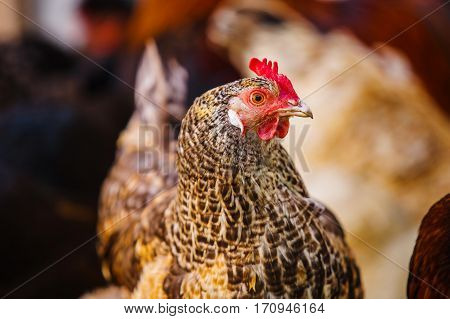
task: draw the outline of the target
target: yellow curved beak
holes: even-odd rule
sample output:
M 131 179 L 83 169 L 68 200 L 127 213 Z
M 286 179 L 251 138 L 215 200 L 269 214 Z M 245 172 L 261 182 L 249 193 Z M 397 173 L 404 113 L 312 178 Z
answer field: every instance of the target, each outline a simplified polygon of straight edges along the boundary
M 279 115 L 284 117 L 284 116 L 288 117 L 292 116 L 303 117 L 308 117 L 312 119 L 313 119 L 313 115 L 308 105 L 306 105 L 303 101 L 299 100 L 295 101 L 291 100 L 293 101 L 288 101 L 289 107 L 280 109 L 279 108 L 278 113 Z

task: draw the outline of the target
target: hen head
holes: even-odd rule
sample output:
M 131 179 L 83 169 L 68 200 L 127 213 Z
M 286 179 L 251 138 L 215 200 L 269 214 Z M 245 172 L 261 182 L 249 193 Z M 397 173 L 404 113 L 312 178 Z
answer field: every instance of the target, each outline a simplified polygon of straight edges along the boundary
M 294 89 L 290 80 L 284 75 L 278 73 L 278 63 L 265 60 L 261 61 L 253 57 L 249 64 L 249 68 L 259 77 L 241 80 L 240 85 L 242 89 L 232 98 L 229 101 L 228 117 L 231 124 L 239 128 L 244 136 L 249 130 L 254 130 L 262 140 L 269 140 L 275 137 L 283 138 L 287 135 L 289 128 L 289 120 L 291 116 L 309 117 L 313 118 L 310 110 L 300 99 Z
M 205 93 L 195 101 L 182 123 L 182 134 L 181 139 L 191 140 L 197 138 L 204 143 L 210 142 L 214 139 L 222 144 L 237 143 L 240 144 L 250 142 L 250 145 L 256 138 L 262 141 L 268 141 L 276 137 L 282 138 L 287 135 L 289 128 L 289 119 L 294 116 L 313 118 L 310 109 L 302 103 L 294 89 L 290 80 L 284 75 L 278 73 L 278 65 L 264 59 L 263 61 L 253 58 L 250 62 L 250 69 L 256 73 L 258 77 L 245 78 L 213 89 Z

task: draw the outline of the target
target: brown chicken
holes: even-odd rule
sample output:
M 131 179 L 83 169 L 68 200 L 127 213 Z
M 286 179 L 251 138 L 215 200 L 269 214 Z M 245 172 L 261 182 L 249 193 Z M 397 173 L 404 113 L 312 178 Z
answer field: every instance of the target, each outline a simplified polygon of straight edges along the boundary
M 343 230 L 332 213 L 310 197 L 291 159 L 278 140 L 288 133 L 290 116 L 313 117 L 308 108 L 302 104 L 289 79 L 279 73 L 277 63 L 252 59 L 249 66 L 259 77 L 242 79 L 211 90 L 196 99 L 183 121 L 178 139 L 176 170 L 173 143 L 169 143 L 158 153 L 165 155 L 161 162 L 156 148 L 141 148 L 129 134 L 136 131 L 137 119 L 133 118 L 119 141 L 119 150 L 115 165 L 104 185 L 100 209 L 100 252 L 104 262 L 103 272 L 118 284 L 127 287 L 135 298 L 355 298 L 363 295 L 358 268 L 345 241 Z M 148 171 L 139 172 L 139 163 L 145 154 L 151 164 Z
M 450 194 L 448 194 L 432 206 L 423 219 L 419 231 L 419 233 L 410 263 L 410 274 L 408 280 L 407 294 L 409 298 L 450 298 Z

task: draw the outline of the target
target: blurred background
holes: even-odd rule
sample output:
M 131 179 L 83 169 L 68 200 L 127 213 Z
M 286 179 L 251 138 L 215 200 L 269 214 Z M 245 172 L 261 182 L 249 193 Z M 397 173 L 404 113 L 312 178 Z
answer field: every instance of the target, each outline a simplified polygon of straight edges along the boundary
M 0 295 L 12 298 L 74 298 L 105 284 L 96 253 L 96 220 L 99 189 L 114 159 L 116 139 L 129 120 L 134 108 L 134 78 L 145 43 L 154 38 L 163 62 L 175 60 L 186 72 L 186 109 L 203 91 L 250 74 L 247 65 L 250 57 L 265 57 L 279 61 L 281 71 L 290 77 L 296 89 L 314 111 L 314 120 L 298 120 L 284 143 L 299 167 L 312 196 L 327 204 L 341 220 L 360 265 L 367 298 L 405 298 L 407 269 L 421 219 L 430 206 L 450 191 L 450 36 L 450 6 L 440 0 L 247 0 L 241 1 L 183 0 L 0 0 L 0 239 Z M 302 128 L 306 124 L 310 127 L 303 142 Z

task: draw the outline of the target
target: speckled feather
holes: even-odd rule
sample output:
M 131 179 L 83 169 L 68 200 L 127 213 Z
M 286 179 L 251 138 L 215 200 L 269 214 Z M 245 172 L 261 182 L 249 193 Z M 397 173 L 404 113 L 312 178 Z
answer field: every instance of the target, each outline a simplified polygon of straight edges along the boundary
M 333 214 L 322 205 L 310 198 L 300 177 L 287 153 L 276 139 L 262 142 L 252 130 L 243 136 L 238 128 L 230 124 L 227 113 L 229 100 L 247 87 L 264 87 L 278 95 L 276 83 L 264 78 L 253 78 L 237 81 L 209 91 L 196 100 L 183 121 L 178 143 L 176 168 L 178 179 L 177 188 L 171 187 L 175 177 L 173 173 L 159 176 L 157 167 L 147 174 L 138 174 L 125 158 L 133 155 L 119 154 L 117 162 L 103 188 L 100 218 L 101 241 L 100 250 L 105 262 L 105 270 L 116 282 L 129 288 L 134 297 L 147 298 L 350 298 L 363 296 L 358 268 L 344 239 L 344 234 Z M 123 216 L 142 204 L 146 207 L 133 211 L 130 219 L 114 224 Z M 156 189 L 163 192 L 145 206 L 145 200 L 157 193 Z M 136 192 L 144 185 L 147 192 Z M 127 203 L 136 204 L 128 208 Z

